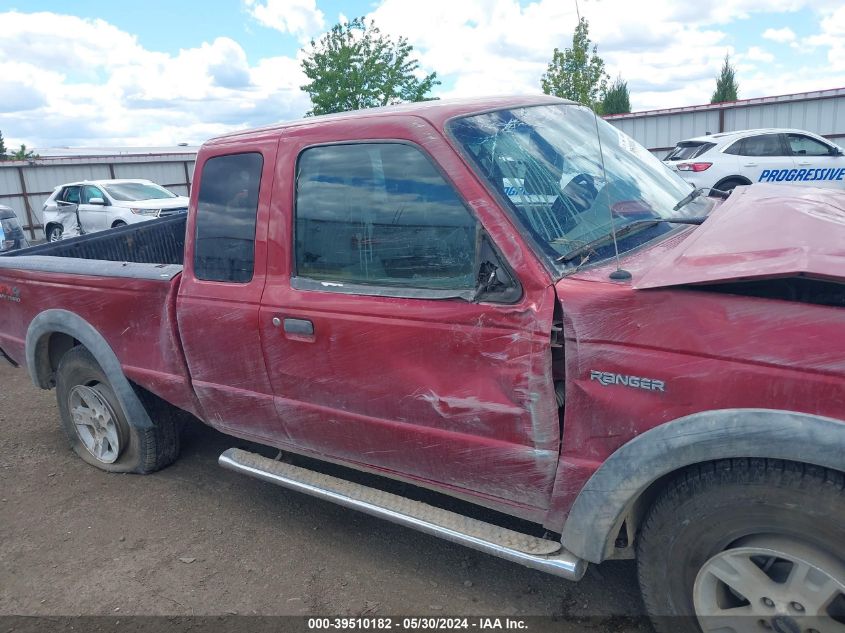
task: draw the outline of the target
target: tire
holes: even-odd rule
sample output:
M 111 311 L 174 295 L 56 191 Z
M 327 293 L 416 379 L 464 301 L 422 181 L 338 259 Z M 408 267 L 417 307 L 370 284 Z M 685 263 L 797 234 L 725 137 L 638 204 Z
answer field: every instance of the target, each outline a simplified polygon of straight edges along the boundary
M 62 239 L 63 230 L 63 226 L 51 225 L 48 230 L 46 236 L 45 236 L 48 242 L 56 242 Z
M 74 451 L 85 462 L 107 472 L 128 472 L 142 474 L 150 473 L 165 467 L 175 460 L 179 451 L 179 425 L 162 401 L 145 392 L 139 395 L 153 423 L 153 428 L 139 429 L 128 420 L 105 374 L 87 349 L 79 345 L 66 353 L 59 362 L 56 380 L 57 399 L 62 425 Z
M 824 617 L 833 617 L 845 628 L 845 475 L 813 466 L 775 460 L 735 459 L 699 465 L 686 471 L 667 487 L 648 512 L 638 540 L 638 577 L 645 605 L 657 631 L 664 633 L 698 633 L 703 629 L 734 630 L 718 620 L 719 609 L 737 608 L 729 616 L 739 617 L 736 632 L 756 627 L 761 631 L 813 630 L 821 627 L 801 623 L 800 606 L 806 616 L 819 609 Z M 805 561 L 831 578 L 832 604 L 821 608 L 801 597 L 800 572 Z M 776 584 L 792 573 L 797 584 L 793 598 L 785 599 L 787 585 Z M 720 579 L 727 561 L 728 569 L 743 569 L 727 583 Z
M 125 226 L 127 226 L 127 223 L 121 220 L 118 220 L 113 223 L 112 228 L 117 228 Z
M 739 180 L 731 179 L 723 182 L 713 188 L 729 193 L 732 192 L 735 187 L 740 186 L 747 185 L 748 183 Z

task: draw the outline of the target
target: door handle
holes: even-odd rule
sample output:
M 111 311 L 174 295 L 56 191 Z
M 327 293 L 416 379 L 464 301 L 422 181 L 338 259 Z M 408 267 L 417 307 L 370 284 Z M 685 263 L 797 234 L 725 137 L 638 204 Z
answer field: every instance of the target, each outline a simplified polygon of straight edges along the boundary
M 284 318 L 284 329 L 285 333 L 290 334 L 312 336 L 314 333 L 314 327 L 312 321 L 306 319 Z
M 809 161 L 804 161 L 802 162 L 798 162 L 798 165 L 801 166 L 806 166 L 811 164 L 811 162 Z
M 743 165 L 746 167 L 755 167 L 759 164 L 755 163 L 747 163 Z

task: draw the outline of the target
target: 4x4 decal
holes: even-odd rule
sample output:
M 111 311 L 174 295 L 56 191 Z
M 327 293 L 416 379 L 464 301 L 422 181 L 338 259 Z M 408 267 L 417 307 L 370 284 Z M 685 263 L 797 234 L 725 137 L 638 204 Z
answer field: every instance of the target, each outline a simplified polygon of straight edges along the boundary
M 20 296 L 20 289 L 17 287 L 11 287 L 6 285 L 0 284 L 0 300 L 4 300 L 18 303 L 21 301 Z

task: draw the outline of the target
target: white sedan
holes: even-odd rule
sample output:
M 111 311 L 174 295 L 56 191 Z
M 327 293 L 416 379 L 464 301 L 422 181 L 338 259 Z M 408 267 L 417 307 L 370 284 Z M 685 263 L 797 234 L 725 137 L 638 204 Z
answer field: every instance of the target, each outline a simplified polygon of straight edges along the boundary
M 736 185 L 748 185 L 756 182 L 799 183 L 819 187 L 845 189 L 845 157 L 841 148 L 824 138 L 805 131 L 790 129 L 757 129 L 703 136 L 682 141 L 664 158 L 664 163 L 696 188 L 710 187 L 730 192 Z
M 50 241 L 56 241 L 65 237 L 100 231 L 169 215 L 188 212 L 188 197 L 179 196 L 148 180 L 132 179 L 128 180 L 100 180 L 69 183 L 56 188 L 43 206 L 45 236 Z

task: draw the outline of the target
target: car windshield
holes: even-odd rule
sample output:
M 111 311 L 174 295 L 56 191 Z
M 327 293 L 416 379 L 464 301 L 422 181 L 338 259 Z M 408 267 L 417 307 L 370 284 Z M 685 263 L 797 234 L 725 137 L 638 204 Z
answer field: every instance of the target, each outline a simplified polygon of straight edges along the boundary
M 106 185 L 104 187 L 112 198 L 119 201 L 138 201 L 156 199 L 174 198 L 178 196 L 158 185 L 150 183 L 126 182 Z
M 655 157 L 625 134 L 593 115 L 591 110 L 575 104 L 549 105 L 498 111 L 456 119 L 448 128 L 471 161 L 473 167 L 491 189 L 500 193 L 515 217 L 545 257 L 557 268 L 564 267 L 566 255 L 606 236 L 630 223 L 647 218 L 679 216 L 673 208 L 692 188 Z M 641 228 L 632 228 L 619 243 L 621 253 L 672 229 L 665 222 L 641 223 Z M 712 207 L 712 201 L 702 196 L 685 206 L 682 214 L 690 216 L 705 215 Z M 606 248 L 590 254 L 593 262 L 611 255 L 612 251 Z

